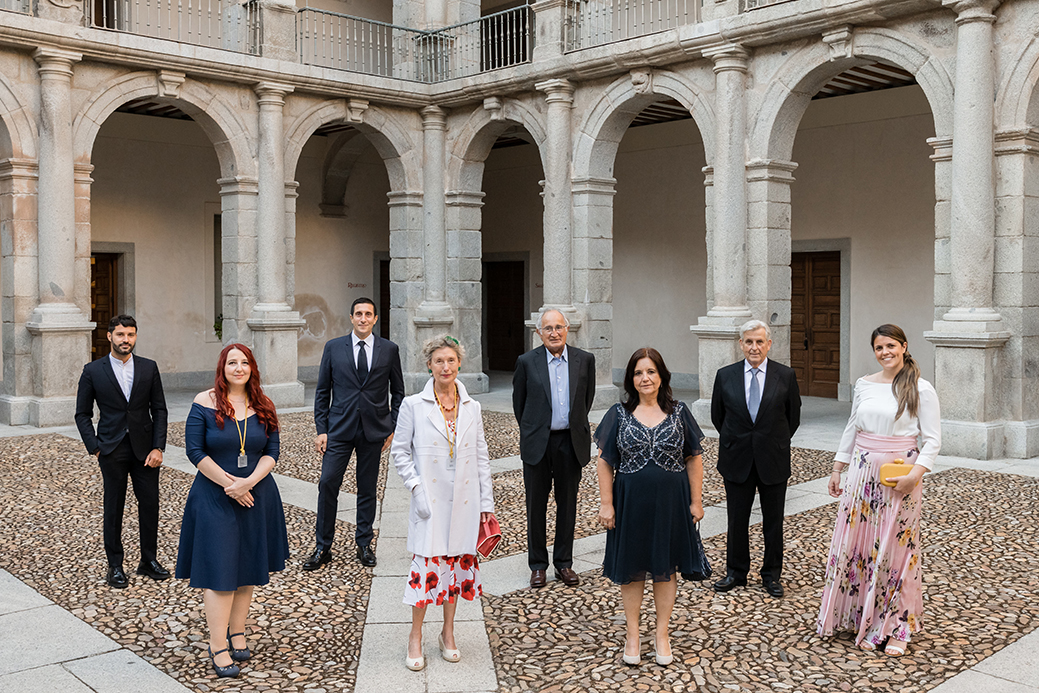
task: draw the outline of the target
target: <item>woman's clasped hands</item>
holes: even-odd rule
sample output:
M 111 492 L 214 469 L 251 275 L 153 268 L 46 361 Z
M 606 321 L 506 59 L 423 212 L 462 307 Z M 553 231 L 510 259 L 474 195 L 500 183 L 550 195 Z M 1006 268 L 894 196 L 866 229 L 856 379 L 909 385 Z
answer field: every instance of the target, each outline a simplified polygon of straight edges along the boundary
M 247 478 L 237 477 L 226 472 L 225 475 L 232 483 L 224 487 L 225 494 L 229 497 L 245 507 L 253 507 L 254 501 L 251 491 L 252 485 Z

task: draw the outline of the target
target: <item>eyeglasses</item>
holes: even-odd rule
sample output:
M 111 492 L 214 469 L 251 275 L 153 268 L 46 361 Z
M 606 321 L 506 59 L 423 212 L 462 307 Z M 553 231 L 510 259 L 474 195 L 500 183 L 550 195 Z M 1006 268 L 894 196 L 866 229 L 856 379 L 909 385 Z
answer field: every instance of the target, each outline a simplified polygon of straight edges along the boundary
M 555 333 L 562 333 L 566 331 L 568 327 L 564 325 L 557 325 L 553 326 L 543 326 L 539 331 L 550 334 Z

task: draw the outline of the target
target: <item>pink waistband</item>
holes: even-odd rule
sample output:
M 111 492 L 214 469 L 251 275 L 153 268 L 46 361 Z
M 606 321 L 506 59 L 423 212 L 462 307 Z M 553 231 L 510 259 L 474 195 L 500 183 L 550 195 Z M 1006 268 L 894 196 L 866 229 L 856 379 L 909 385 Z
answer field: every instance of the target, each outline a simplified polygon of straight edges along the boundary
M 910 436 L 887 436 L 859 431 L 856 435 L 855 442 L 856 446 L 874 452 L 888 452 L 892 453 L 903 452 L 917 447 L 918 443 L 917 438 Z

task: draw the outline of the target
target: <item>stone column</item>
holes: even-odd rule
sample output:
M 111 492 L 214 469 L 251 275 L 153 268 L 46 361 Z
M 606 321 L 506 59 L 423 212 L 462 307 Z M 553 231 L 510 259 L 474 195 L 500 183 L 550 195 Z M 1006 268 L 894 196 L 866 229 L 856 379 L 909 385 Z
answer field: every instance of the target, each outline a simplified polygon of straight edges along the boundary
M 428 379 L 428 373 L 420 354 L 420 310 L 425 294 L 424 274 L 423 192 L 401 190 L 388 192 L 390 239 L 390 297 L 391 301 L 390 328 L 390 337 L 400 348 L 406 390 L 409 394 L 421 390 Z
M 570 331 L 571 339 L 576 337 L 581 325 L 572 298 L 572 247 L 571 224 L 572 203 L 570 166 L 571 160 L 571 115 L 574 87 L 567 79 L 552 79 L 535 84 L 535 89 L 546 94 L 547 111 L 543 225 L 544 229 L 543 308 L 549 307 L 561 310 L 571 323 Z M 533 313 L 531 321 L 536 321 L 538 313 Z
M 30 402 L 34 393 L 33 337 L 26 327 L 39 300 L 37 229 L 37 192 L 38 166 L 36 160 L 8 159 L 0 163 L 0 246 L 3 250 L 0 271 L 2 279 L 2 304 L 3 392 L 0 396 L 0 422 L 10 425 L 25 425 L 29 423 Z
M 593 353 L 596 359 L 596 390 L 595 409 L 605 409 L 617 401 L 618 392 L 613 383 L 612 339 L 613 335 L 612 288 L 612 238 L 613 204 L 616 182 L 613 178 L 589 178 L 574 179 L 572 185 L 573 209 L 573 259 L 572 284 L 576 314 L 582 316 L 581 329 L 575 332 L 572 327 L 570 341 L 577 346 Z
M 703 52 L 714 64 L 716 79 L 716 146 L 711 176 L 713 217 L 712 242 L 708 248 L 709 259 L 713 280 L 712 304 L 707 315 L 698 319 L 698 324 L 689 328 L 698 336 L 700 398 L 693 406 L 693 412 L 699 422 L 710 422 L 709 409 L 715 373 L 719 368 L 735 361 L 741 353 L 737 344 L 739 326 L 752 316 L 747 301 L 747 201 L 746 178 L 746 110 L 745 99 L 748 52 L 740 46 L 728 45 Z
M 481 212 L 485 193 L 477 191 L 449 191 L 446 195 L 447 298 L 458 317 L 456 335 L 465 347 L 467 353 L 459 377 L 470 393 L 487 392 L 489 385 L 488 377 L 482 370 L 483 361 L 482 262 Z
M 258 185 L 256 228 L 256 248 L 257 302 L 251 309 L 248 325 L 253 334 L 253 348 L 263 376 L 265 391 L 278 406 L 302 406 L 304 402 L 304 386 L 298 379 L 297 341 L 299 329 L 304 323 L 288 304 L 286 259 L 284 146 L 283 117 L 284 96 L 291 91 L 291 86 L 263 81 L 256 86 L 259 108 Z
M 455 318 L 452 306 L 447 303 L 446 296 L 447 267 L 445 173 L 446 113 L 439 107 L 433 105 L 422 108 L 423 138 L 423 181 L 422 214 L 424 298 L 412 318 L 415 326 L 416 351 L 420 350 L 422 343 L 435 335 L 455 332 Z M 419 356 L 412 372 L 415 387 L 425 383 L 428 376 L 425 364 Z
M 564 30 L 566 19 L 567 0 L 538 0 L 530 5 L 534 15 L 534 20 L 536 35 L 532 56 L 534 62 L 553 59 L 561 57 L 565 51 L 564 40 Z
M 256 226 L 258 191 L 258 180 L 249 177 L 219 178 L 221 202 L 222 292 L 222 340 L 225 344 L 234 342 L 250 344 L 253 339 L 248 320 L 256 299 L 257 273 L 257 249 Z
M 957 13 L 957 51 L 953 126 L 949 255 L 950 267 L 950 308 L 924 337 L 935 345 L 935 379 L 942 407 L 943 427 L 943 453 L 985 459 L 1002 456 L 1004 448 L 1004 407 L 1000 355 L 1010 335 L 992 300 L 995 240 L 995 195 L 994 182 L 993 101 L 995 70 L 993 51 L 993 13 L 999 0 L 947 0 L 944 4 Z
M 72 423 L 80 365 L 89 360 L 89 341 L 94 325 L 77 305 L 76 262 L 76 201 L 71 119 L 71 81 L 74 63 L 82 59 L 80 54 L 54 48 L 40 48 L 34 53 L 39 69 L 41 95 L 39 131 L 38 232 L 38 278 L 39 302 L 25 326 L 32 335 L 32 352 L 34 368 L 34 395 L 29 404 L 29 423 L 35 426 L 48 426 Z

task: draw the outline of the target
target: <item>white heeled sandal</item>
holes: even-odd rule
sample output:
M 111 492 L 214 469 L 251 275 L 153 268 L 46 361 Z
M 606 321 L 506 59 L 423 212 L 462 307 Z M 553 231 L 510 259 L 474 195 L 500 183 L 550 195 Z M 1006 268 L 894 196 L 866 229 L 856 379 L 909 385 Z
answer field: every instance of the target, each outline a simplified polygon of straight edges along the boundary
M 459 662 L 461 658 L 460 650 L 456 649 L 448 649 L 445 645 L 442 633 L 438 637 L 439 647 L 442 657 L 446 661 L 453 663 Z

